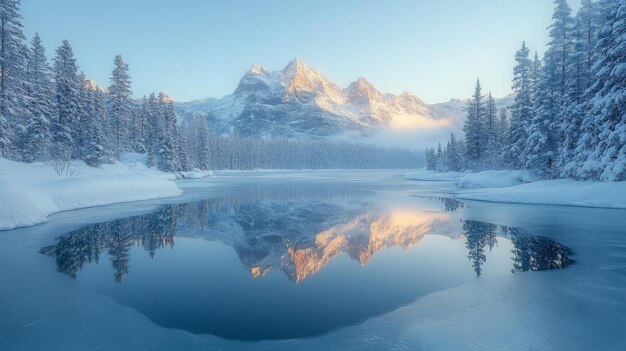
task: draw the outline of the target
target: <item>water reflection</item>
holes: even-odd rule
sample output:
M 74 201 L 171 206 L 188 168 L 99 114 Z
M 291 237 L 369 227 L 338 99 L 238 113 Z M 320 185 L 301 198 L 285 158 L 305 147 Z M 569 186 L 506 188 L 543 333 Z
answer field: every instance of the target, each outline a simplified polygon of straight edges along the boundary
M 513 272 L 564 268 L 573 262 L 571 249 L 547 238 L 532 235 L 518 229 L 465 219 L 465 204 L 454 199 L 399 197 L 326 188 L 314 189 L 310 187 L 265 189 L 241 187 L 227 192 L 225 196 L 184 204 L 163 205 L 152 213 L 89 225 L 58 237 L 55 243 L 40 249 L 42 253 L 55 259 L 57 271 L 70 275 L 86 286 L 142 313 L 159 325 L 231 339 L 254 340 L 299 338 L 316 335 L 387 312 L 432 292 L 457 286 L 481 276 L 490 277 Z
M 99 263 L 101 253 L 106 252 L 114 273 L 114 280 L 119 283 L 130 270 L 131 247 L 141 247 L 152 258 L 164 247 L 174 248 L 176 237 L 197 238 L 210 241 L 220 241 L 234 248 L 241 262 L 256 279 L 273 270 L 282 270 L 291 281 L 300 282 L 319 271 L 335 257 L 344 254 L 364 266 L 376 253 L 385 248 L 398 247 L 408 250 L 421 242 L 426 235 L 433 233 L 446 235 L 454 239 L 464 239 L 468 259 L 477 277 L 481 276 L 488 255 L 498 244 L 498 237 L 512 241 L 511 272 L 563 269 L 573 262 L 571 249 L 545 237 L 529 235 L 519 228 L 499 227 L 494 224 L 458 218 L 450 214 L 466 206 L 461 202 L 453 199 L 435 199 L 444 206 L 439 211 L 428 209 L 381 209 L 368 202 L 335 201 L 331 202 L 287 202 L 243 201 L 239 198 L 217 198 L 190 203 L 160 206 L 154 213 L 90 225 L 58 237 L 55 244 L 42 248 L 41 253 L 55 258 L 58 271 L 76 278 L 78 271 L 91 262 Z

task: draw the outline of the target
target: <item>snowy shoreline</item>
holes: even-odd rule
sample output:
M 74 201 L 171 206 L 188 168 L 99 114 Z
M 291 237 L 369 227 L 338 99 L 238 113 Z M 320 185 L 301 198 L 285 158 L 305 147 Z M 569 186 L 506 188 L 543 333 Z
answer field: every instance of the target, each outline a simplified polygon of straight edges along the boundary
M 455 182 L 457 189 L 453 193 L 457 199 L 503 203 L 509 203 L 604 208 L 626 209 L 626 182 L 606 182 L 576 181 L 568 179 L 546 180 L 539 180 L 527 171 L 486 171 L 474 173 L 464 172 L 453 172 L 439 173 L 431 171 L 421 170 L 406 175 L 405 179 L 409 180 L 430 181 L 444 181 Z
M 106 205 L 116 203 L 155 199 L 178 196 L 183 193 L 174 181 L 175 175 L 150 169 L 137 160 L 128 160 L 96 168 L 90 167 L 80 161 L 74 161 L 66 166 L 65 175 L 58 175 L 53 165 L 42 163 L 27 164 L 0 158 L 0 230 L 7 230 L 34 225 L 46 222 L 49 216 L 59 212 L 82 208 Z

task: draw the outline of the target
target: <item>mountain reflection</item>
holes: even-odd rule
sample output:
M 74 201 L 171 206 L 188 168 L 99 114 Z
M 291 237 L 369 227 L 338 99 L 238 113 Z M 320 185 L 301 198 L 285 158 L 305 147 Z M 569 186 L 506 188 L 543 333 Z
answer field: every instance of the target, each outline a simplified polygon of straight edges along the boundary
M 164 205 L 152 213 L 87 226 L 58 237 L 55 244 L 42 248 L 41 253 L 56 259 L 57 270 L 73 277 L 89 262 L 98 262 L 102 253 L 106 252 L 114 273 L 115 281 L 120 282 L 130 269 L 130 249 L 141 246 L 152 258 L 164 247 L 174 248 L 175 237 L 185 237 L 222 242 L 234 248 L 241 262 L 256 279 L 273 270 L 281 270 L 293 281 L 300 282 L 321 269 L 334 257 L 344 253 L 364 266 L 379 250 L 392 247 L 410 248 L 418 244 L 428 234 L 446 235 L 454 239 L 465 239 L 469 260 L 477 276 L 482 275 L 482 268 L 487 260 L 487 252 L 497 246 L 499 237 L 510 239 L 514 246 L 512 254 L 512 271 L 563 269 L 573 262 L 570 249 L 549 239 L 525 234 L 518 228 L 499 227 L 489 223 L 460 219 L 452 213 L 464 207 L 463 203 L 453 199 L 431 199 L 426 209 L 381 209 L 369 203 L 335 199 L 334 203 L 318 200 L 273 202 L 255 200 L 243 201 L 239 198 L 215 198 L 192 203 Z

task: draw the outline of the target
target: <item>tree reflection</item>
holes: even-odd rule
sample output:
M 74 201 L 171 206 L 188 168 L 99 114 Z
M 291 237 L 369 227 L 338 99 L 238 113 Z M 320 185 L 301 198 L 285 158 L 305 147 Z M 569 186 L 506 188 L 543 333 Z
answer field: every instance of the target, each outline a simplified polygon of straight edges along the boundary
M 453 199 L 430 199 L 436 204 L 442 204 L 439 210 L 404 210 L 397 211 L 381 209 L 369 203 L 356 203 L 346 204 L 316 200 L 260 201 L 254 198 L 233 197 L 229 198 L 216 198 L 190 203 L 161 206 L 153 213 L 85 226 L 57 238 L 55 244 L 41 248 L 41 253 L 55 258 L 58 271 L 76 278 L 77 274 L 86 264 L 99 261 L 101 253 L 105 253 L 114 272 L 113 279 L 119 283 L 130 270 L 133 247 L 141 248 L 152 258 L 164 247 L 174 248 L 175 236 L 219 241 L 234 248 L 241 262 L 254 277 L 260 277 L 272 270 L 281 270 L 291 279 L 298 282 L 317 272 L 332 259 L 344 252 L 364 266 L 379 250 L 395 246 L 407 249 L 419 244 L 425 236 L 434 232 L 447 235 L 454 239 L 464 237 L 470 263 L 477 277 L 481 276 L 490 251 L 498 245 L 498 236 L 510 239 L 514 247 L 512 253 L 513 271 L 556 269 L 564 268 L 573 262 L 569 248 L 544 237 L 527 235 L 518 228 L 499 227 L 494 224 L 471 220 L 458 221 L 458 217 L 449 213 L 464 207 L 463 203 Z
M 463 228 L 466 239 L 466 246 L 469 252 L 468 257 L 478 278 L 482 273 L 482 266 L 486 261 L 485 247 L 489 247 L 490 252 L 497 243 L 496 234 L 497 226 L 493 224 L 470 220 L 465 220 L 463 223 Z
M 573 254 L 570 248 L 545 237 L 530 235 L 519 228 L 503 226 L 499 227 L 494 224 L 470 220 L 463 220 L 463 227 L 466 238 L 466 246 L 468 250 L 468 258 L 471 262 L 477 277 L 482 274 L 482 267 L 487 260 L 485 251 L 487 247 L 491 251 L 497 244 L 497 236 L 509 238 L 513 244 L 512 256 L 513 264 L 512 272 L 535 271 L 558 269 L 563 269 L 575 262 L 571 257 Z
M 129 269 L 130 251 L 133 246 L 141 245 L 152 258 L 156 251 L 167 245 L 173 246 L 176 229 L 176 205 L 173 206 L 163 206 L 153 213 L 145 215 L 121 219 L 109 222 L 90 225 L 57 238 L 57 243 L 43 248 L 39 251 L 46 255 L 55 257 L 58 271 L 69 275 L 74 278 L 83 266 L 91 262 L 98 262 L 100 253 L 106 251 L 114 271 L 114 280 L 120 282 Z
M 447 212 L 454 212 L 460 209 L 465 208 L 465 204 L 462 202 L 458 200 L 450 198 L 440 198 L 440 200 L 444 205 L 444 210 Z

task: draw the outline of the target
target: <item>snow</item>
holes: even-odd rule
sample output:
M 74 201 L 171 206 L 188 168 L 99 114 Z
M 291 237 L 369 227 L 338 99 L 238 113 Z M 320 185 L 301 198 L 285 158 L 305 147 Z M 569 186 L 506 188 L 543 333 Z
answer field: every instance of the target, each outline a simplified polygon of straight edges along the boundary
M 471 173 L 461 176 L 457 181 L 457 186 L 460 188 L 467 188 L 471 189 L 476 188 L 496 188 L 513 186 L 538 180 L 537 177 L 530 172 L 518 170 L 513 171 L 503 170 L 491 170 L 475 173 Z
M 174 182 L 175 175 L 159 172 L 144 165 L 142 155 L 130 154 L 123 157 L 124 161 L 95 168 L 89 167 L 81 161 L 73 161 L 67 167 L 66 175 L 58 175 L 53 164 L 37 163 L 27 164 L 0 158 L 0 230 L 4 230 L 46 222 L 48 216 L 58 212 L 80 208 L 104 205 L 114 203 L 179 196 L 182 192 Z
M 81 284 L 62 274 L 55 273 L 55 266 L 37 250 L 53 242 L 58 235 L 94 221 L 102 221 L 152 211 L 162 200 L 140 206 L 136 204 L 118 204 L 105 209 L 89 208 L 60 214 L 43 225 L 4 233 L 0 253 L 0 280 L 4 283 L 0 292 L 0 343 L 5 350 L 42 350 L 50 348 L 68 350 L 104 349 L 127 350 L 147 349 L 160 350 L 503 350 L 625 350 L 626 339 L 623 332 L 626 309 L 623 292 L 626 282 L 624 252 L 624 210 L 614 210 L 496 204 L 487 202 L 472 203 L 467 212 L 473 219 L 511 226 L 519 226 L 562 242 L 575 250 L 577 263 L 562 271 L 529 272 L 477 279 L 470 283 L 432 293 L 384 315 L 316 337 L 296 340 L 268 341 L 254 343 L 224 340 L 210 335 L 196 335 L 182 330 L 159 327 L 138 311 L 120 304 L 111 298 L 87 289 Z M 284 181 L 292 177 L 336 180 L 350 178 L 357 184 L 373 180 L 386 186 L 397 178 L 397 170 L 384 179 L 371 172 L 305 171 L 255 172 L 252 181 L 267 176 Z M 418 187 L 420 192 L 428 191 L 437 181 Z M 499 189 L 505 190 L 544 182 L 537 182 Z M 217 181 L 230 182 L 219 173 Z M 6 177 L 6 163 L 1 161 L 3 173 Z M 437 267 L 433 267 L 433 274 L 438 274 Z M 226 172 L 233 175 L 245 172 Z
M 214 175 L 215 174 L 211 171 L 205 170 L 194 170 L 192 171 L 180 172 L 182 178 L 187 179 L 200 179 L 210 177 Z
M 626 208 L 626 182 L 580 182 L 572 180 L 550 180 L 548 181 L 540 181 L 503 188 L 491 188 L 467 190 L 458 193 L 457 197 L 461 199 L 531 204 L 542 204 L 610 208 Z
M 508 203 L 556 205 L 609 208 L 626 208 L 626 182 L 585 182 L 566 179 L 552 180 L 539 180 L 532 172 L 517 170 L 492 170 L 472 173 L 468 172 L 436 172 L 425 170 L 418 170 L 405 175 L 406 180 L 433 181 L 443 181 L 454 182 L 457 189 L 453 191 L 456 197 L 460 199 Z

